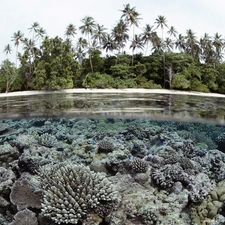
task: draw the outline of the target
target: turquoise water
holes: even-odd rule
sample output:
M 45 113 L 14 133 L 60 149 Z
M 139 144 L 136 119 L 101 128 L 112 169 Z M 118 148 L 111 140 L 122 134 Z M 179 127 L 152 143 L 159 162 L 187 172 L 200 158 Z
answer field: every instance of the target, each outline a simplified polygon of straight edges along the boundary
M 60 94 L 49 94 L 1 98 L 0 109 L 0 224 L 94 224 L 105 225 L 118 224 L 214 224 L 225 224 L 225 153 L 224 98 L 215 98 L 180 95 L 138 94 L 74 94 L 70 93 Z

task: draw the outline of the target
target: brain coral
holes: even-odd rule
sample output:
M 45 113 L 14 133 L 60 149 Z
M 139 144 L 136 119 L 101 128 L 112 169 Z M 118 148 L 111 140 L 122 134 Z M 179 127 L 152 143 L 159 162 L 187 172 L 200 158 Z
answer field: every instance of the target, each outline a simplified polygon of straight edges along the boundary
M 41 181 L 44 193 L 42 207 L 42 211 L 45 216 L 49 217 L 58 224 L 65 223 L 77 224 L 80 221 L 85 220 L 88 213 L 95 213 L 101 216 L 107 215 L 115 205 L 117 194 L 113 185 L 106 177 L 104 173 L 96 173 L 92 171 L 87 167 L 83 165 L 63 164 L 57 164 L 43 170 L 41 174 Z

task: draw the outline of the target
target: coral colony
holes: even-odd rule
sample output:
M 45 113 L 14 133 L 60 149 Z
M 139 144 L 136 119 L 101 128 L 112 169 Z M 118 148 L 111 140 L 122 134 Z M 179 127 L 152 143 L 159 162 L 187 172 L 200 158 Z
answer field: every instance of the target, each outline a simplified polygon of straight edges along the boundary
M 220 225 L 225 224 L 225 127 L 213 124 L 189 123 L 166 121 L 156 121 L 132 119 L 34 119 L 26 120 L 16 120 L 0 121 L 0 225 L 54 225 L 58 224 L 97 225 L 207 225 Z

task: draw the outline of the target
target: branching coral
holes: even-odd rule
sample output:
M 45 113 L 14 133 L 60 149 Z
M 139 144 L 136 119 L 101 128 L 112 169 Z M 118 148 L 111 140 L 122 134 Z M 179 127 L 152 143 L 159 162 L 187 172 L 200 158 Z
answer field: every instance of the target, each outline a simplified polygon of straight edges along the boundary
M 134 172 L 139 173 L 145 173 L 147 171 L 148 167 L 148 163 L 145 161 L 139 158 L 135 158 L 132 162 L 132 170 L 133 168 Z
M 108 140 L 103 140 L 99 142 L 98 149 L 99 152 L 105 152 L 106 153 L 112 151 L 114 147 L 113 142 L 112 142 Z
M 88 213 L 95 213 L 101 216 L 108 213 L 115 205 L 115 201 L 117 197 L 117 193 L 114 189 L 114 187 L 110 181 L 106 177 L 104 173 L 96 173 L 92 171 L 87 167 L 83 165 L 63 164 L 57 164 L 52 166 L 48 169 L 46 168 L 41 175 L 41 181 L 44 193 L 42 207 L 42 211 L 45 216 L 49 217 L 57 223 L 68 223 L 77 224 L 79 220 L 83 220 L 87 217 Z
M 39 144 L 44 146 L 47 147 L 52 147 L 56 145 L 57 144 L 57 140 L 56 137 L 50 134 L 46 133 L 42 134 L 42 135 L 38 137 L 38 142 Z

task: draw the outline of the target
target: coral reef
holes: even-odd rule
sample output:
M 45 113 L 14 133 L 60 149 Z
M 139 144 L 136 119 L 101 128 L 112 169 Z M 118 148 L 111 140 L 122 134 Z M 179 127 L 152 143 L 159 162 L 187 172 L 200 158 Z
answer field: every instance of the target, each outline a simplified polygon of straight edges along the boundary
M 98 147 L 98 152 L 103 152 L 105 153 L 110 152 L 114 149 L 114 145 L 113 142 L 109 141 L 111 140 L 103 139 L 105 140 L 100 141 Z
M 212 224 L 214 220 L 215 222 L 215 217 L 223 211 L 222 208 L 224 207 L 225 197 L 225 181 L 221 182 L 211 191 L 209 193 L 201 203 L 197 206 L 193 206 L 191 210 L 191 216 L 193 224 L 203 225 Z
M 41 183 L 44 191 L 44 195 L 42 205 L 42 211 L 45 216 L 49 217 L 57 223 L 68 223 L 77 224 L 79 220 L 81 221 L 86 219 L 88 213 L 96 213 L 97 215 L 104 216 L 108 214 L 115 206 L 117 194 L 112 183 L 108 180 L 104 174 L 92 172 L 88 167 L 82 165 L 64 164 L 57 164 L 55 165 L 50 165 L 50 168 L 46 168 L 42 171 L 41 178 Z
M 145 173 L 147 171 L 148 167 L 148 163 L 145 161 L 141 159 L 137 158 L 135 158 L 132 162 L 132 168 L 134 172 L 139 173 Z
M 146 119 L 70 118 L 49 118 L 47 119 L 0 120 L 0 224 L 4 225 L 25 224 L 53 225 L 58 224 L 100 225 L 105 224 L 109 225 L 124 224 L 137 225 L 141 224 L 206 225 L 222 225 L 225 220 L 225 193 L 224 189 L 225 171 L 225 154 L 222 147 L 225 130 L 225 126 L 167 121 L 154 121 Z M 9 135 L 12 130 L 13 135 Z
M 0 138 L 1 138 L 5 137 L 9 135 L 16 134 L 17 132 L 17 131 L 9 127 L 10 126 L 6 123 L 1 123 L 0 121 Z
M 218 150 L 219 150 L 225 153 L 225 133 L 222 133 L 221 135 L 216 138 L 216 142 L 218 146 Z
M 57 140 L 56 137 L 50 134 L 46 133 L 43 134 L 37 138 L 39 144 L 44 146 L 46 147 L 50 147 L 50 148 L 56 145 L 57 144 Z

